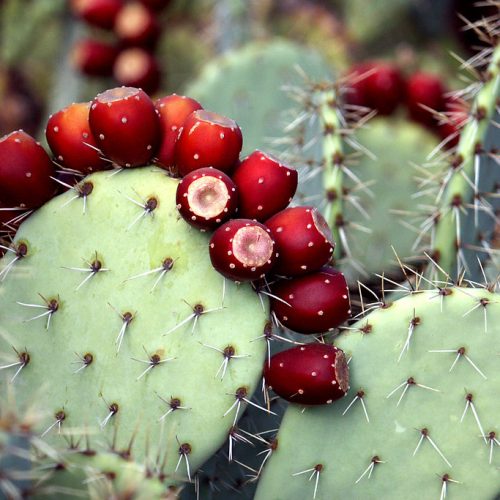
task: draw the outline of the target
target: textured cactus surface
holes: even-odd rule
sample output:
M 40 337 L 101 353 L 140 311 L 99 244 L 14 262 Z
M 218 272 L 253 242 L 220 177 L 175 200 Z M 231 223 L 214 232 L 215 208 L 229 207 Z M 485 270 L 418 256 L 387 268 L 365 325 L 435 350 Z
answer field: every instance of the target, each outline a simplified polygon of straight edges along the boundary
M 186 88 L 186 94 L 203 102 L 205 108 L 216 110 L 223 115 L 230 116 L 238 123 L 242 130 L 244 138 L 243 153 L 248 154 L 258 148 L 265 148 L 274 138 L 281 137 L 284 121 L 283 112 L 291 107 L 292 101 L 283 90 L 283 86 L 296 85 L 303 80 L 296 68 L 300 67 L 312 79 L 329 78 L 331 71 L 318 53 L 290 42 L 277 40 L 270 43 L 255 43 L 247 45 L 242 49 L 233 51 L 206 66 L 197 80 Z M 284 144 L 275 144 L 273 148 L 278 151 L 283 149 Z
M 77 190 L 72 190 L 50 201 L 27 221 L 18 232 L 11 251 L 3 258 L 0 309 L 3 330 L 0 340 L 4 383 L 14 383 L 19 404 L 37 403 L 44 416 L 37 430 L 51 445 L 65 446 L 64 434 L 88 435 L 91 442 L 112 442 L 114 450 L 129 450 L 133 459 L 179 479 L 186 479 L 220 446 L 251 396 L 260 376 L 265 353 L 265 340 L 251 341 L 261 335 L 268 317 L 267 302 L 261 302 L 250 286 L 225 282 L 211 266 L 208 254 L 208 236 L 185 224 L 178 214 L 175 204 L 176 181 L 150 166 L 111 174 L 104 172 L 86 178 Z
M 500 382 L 499 362 L 500 344 L 500 297 L 483 289 L 445 288 L 440 290 L 416 293 L 375 311 L 342 334 L 335 343 L 350 356 L 350 390 L 344 399 L 320 408 L 305 408 L 291 404 L 285 415 L 278 437 L 278 447 L 266 465 L 256 496 L 257 500 L 298 499 L 374 498 L 395 499 L 449 498 L 454 499 L 493 499 L 500 491 L 500 432 L 498 387 Z

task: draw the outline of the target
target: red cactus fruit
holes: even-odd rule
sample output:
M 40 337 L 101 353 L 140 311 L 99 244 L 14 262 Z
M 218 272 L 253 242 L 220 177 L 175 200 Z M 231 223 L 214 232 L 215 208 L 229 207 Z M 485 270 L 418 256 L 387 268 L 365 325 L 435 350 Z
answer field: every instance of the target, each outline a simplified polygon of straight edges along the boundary
M 92 25 L 105 29 L 112 29 L 114 25 L 115 19 L 118 13 L 124 4 L 123 0 L 71 0 L 71 7 L 74 14 L 81 19 Z
M 139 0 L 142 4 L 151 9 L 157 11 L 161 10 L 167 7 L 171 2 L 171 0 Z
M 309 206 L 301 206 L 284 209 L 265 222 L 275 240 L 280 258 L 273 270 L 276 274 L 287 276 L 299 276 L 319 269 L 331 259 L 335 244 L 332 238 L 332 233 L 326 221 L 316 208 Z
M 115 20 L 114 29 L 115 33 L 123 45 L 127 46 L 142 47 L 151 49 L 156 45 L 161 31 L 160 27 L 153 12 L 141 3 L 133 1 L 124 6 L 119 12 Z
M 319 343 L 312 343 L 282 351 L 272 356 L 269 364 L 265 364 L 264 377 L 268 386 L 277 394 L 289 402 L 306 405 L 318 405 L 329 404 L 345 396 L 349 388 L 349 371 L 344 352 L 335 346 Z
M 405 85 L 403 76 L 397 67 L 387 62 L 377 62 L 373 61 L 359 64 L 354 66 L 349 72 L 352 83 L 348 84 L 346 96 L 346 101 L 351 104 L 361 105 L 375 110 L 382 115 L 389 115 L 393 113 L 400 103 L 404 102 Z
M 247 219 L 233 219 L 219 227 L 213 234 L 209 246 L 209 251 L 212 264 L 217 271 L 228 278 L 237 281 L 251 281 L 262 277 L 270 271 L 276 259 L 275 243 L 267 227 L 258 222 Z
M 177 207 L 181 215 L 189 224 L 202 230 L 214 229 L 236 212 L 238 204 L 238 196 L 235 184 L 228 176 L 221 171 L 208 167 L 191 172 L 180 181 L 177 188 L 176 199 Z
M 157 154 L 157 163 L 164 168 L 171 168 L 175 165 L 174 153 L 175 145 L 181 128 L 189 115 L 197 110 L 203 109 L 199 102 L 189 97 L 173 94 L 160 98 L 155 102 L 155 106 L 158 112 L 162 126 L 162 142 Z
M 445 100 L 444 95 L 446 90 L 440 78 L 434 75 L 423 72 L 416 72 L 407 80 L 406 95 L 406 101 L 409 113 L 411 119 L 427 127 L 434 128 L 437 122 L 435 116 L 429 109 L 440 111 L 444 109 Z
M 110 159 L 121 167 L 133 167 L 147 164 L 155 153 L 160 141 L 160 122 L 152 101 L 144 91 L 131 87 L 121 87 L 108 90 L 98 95 L 92 102 L 89 117 L 90 126 L 99 148 Z
M 272 294 L 277 298 L 271 298 L 271 308 L 280 322 L 288 328 L 299 333 L 310 334 L 330 331 L 344 323 L 351 316 L 349 293 L 347 284 L 343 274 L 331 267 L 324 267 L 320 271 L 288 280 L 280 280 L 271 287 Z
M 298 175 L 295 169 L 285 166 L 272 156 L 257 150 L 244 159 L 234 170 L 232 178 L 238 188 L 239 196 L 239 217 L 254 219 L 262 222 L 288 206 L 296 191 L 298 182 Z
M 67 168 L 84 173 L 103 170 L 110 166 L 109 162 L 102 159 L 97 149 L 97 144 L 93 135 L 90 130 L 89 119 L 90 102 L 75 103 L 50 116 L 45 132 L 48 143 L 58 163 Z
M 209 167 L 214 167 L 227 173 L 231 171 L 237 160 L 242 147 L 242 136 L 240 128 L 233 120 L 206 110 L 196 110 L 188 116 L 179 135 L 175 148 L 175 160 L 181 177 L 198 168 Z
M 117 48 L 111 44 L 91 39 L 83 39 L 76 42 L 71 51 L 71 60 L 74 67 L 79 71 L 87 76 L 104 77 L 111 76 L 112 69 L 119 52 Z
M 11 207 L 37 208 L 50 199 L 56 191 L 55 182 L 50 178 L 54 173 L 53 164 L 42 146 L 29 135 L 20 130 L 10 133 L 0 139 L 0 199 Z
M 144 49 L 134 47 L 124 50 L 118 55 L 113 68 L 113 77 L 122 85 L 132 87 L 140 88 L 148 94 L 153 94 L 158 90 L 161 78 L 160 68 L 154 56 Z

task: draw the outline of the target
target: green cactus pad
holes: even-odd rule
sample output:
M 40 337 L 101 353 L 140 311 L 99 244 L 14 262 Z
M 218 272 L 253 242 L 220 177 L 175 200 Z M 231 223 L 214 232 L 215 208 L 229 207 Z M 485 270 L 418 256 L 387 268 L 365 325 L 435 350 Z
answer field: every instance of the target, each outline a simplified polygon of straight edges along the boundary
M 114 450 L 128 449 L 132 442 L 131 457 L 140 463 L 156 463 L 163 473 L 186 479 L 188 461 L 191 475 L 225 440 L 236 415 L 240 416 L 260 377 L 267 343 L 260 337 L 268 318 L 268 307 L 249 286 L 226 281 L 211 266 L 208 253 L 209 235 L 192 228 L 179 216 L 175 204 L 176 180 L 167 177 L 163 171 L 148 167 L 111 174 L 105 171 L 86 178 L 82 190 L 92 191 L 85 198 L 73 190 L 54 199 L 30 217 L 20 229 L 12 246 L 18 249 L 26 244 L 27 254 L 18 259 L 13 251 L 4 256 L 0 298 L 0 320 L 3 330 L 0 340 L 2 364 L 15 363 L 26 352 L 30 361 L 4 370 L 2 383 L 9 383 L 20 367 L 14 381 L 20 405 L 35 402 L 46 416 L 37 428 L 49 443 L 61 447 L 64 434 L 88 434 L 90 442 L 113 443 Z M 229 345 L 234 349 L 233 357 L 223 355 Z M 241 399 L 234 396 L 240 388 Z
M 294 104 L 289 95 L 284 91 L 283 86 L 303 85 L 303 78 L 297 70 L 299 66 L 310 79 L 320 79 L 331 77 L 331 70 L 317 52 L 293 43 L 278 39 L 273 41 L 248 44 L 244 48 L 230 52 L 217 60 L 210 63 L 204 68 L 197 80 L 187 87 L 186 94 L 203 102 L 204 108 L 215 110 L 219 113 L 233 118 L 240 126 L 244 135 L 243 154 L 249 154 L 256 149 L 271 149 L 265 144 L 270 144 L 271 140 L 282 136 L 284 123 L 283 111 L 291 108 Z M 281 145 L 275 145 L 271 148 L 278 152 L 284 149 Z M 254 75 L 260 75 L 257 80 Z
M 444 499 L 465 499 L 490 500 L 500 492 L 500 401 L 498 389 L 500 385 L 499 357 L 500 351 L 500 296 L 483 289 L 447 288 L 443 290 L 421 292 L 401 299 L 389 306 L 375 311 L 340 336 L 336 343 L 350 358 L 350 389 L 346 397 L 330 406 L 303 409 L 295 405 L 289 405 L 278 436 L 278 446 L 265 468 L 256 496 L 256 500 L 301 499 L 313 498 L 317 480 L 316 499 Z

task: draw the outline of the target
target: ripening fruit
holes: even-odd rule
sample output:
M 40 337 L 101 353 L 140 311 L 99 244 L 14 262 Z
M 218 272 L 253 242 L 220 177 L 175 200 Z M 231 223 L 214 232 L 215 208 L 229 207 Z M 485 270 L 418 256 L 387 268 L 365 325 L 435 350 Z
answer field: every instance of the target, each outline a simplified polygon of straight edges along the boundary
M 92 25 L 105 29 L 112 29 L 117 15 L 122 8 L 124 4 L 123 0 L 71 0 L 71 7 L 74 14 L 81 19 Z
M 196 170 L 183 177 L 177 187 L 176 199 L 177 207 L 181 215 L 189 224 L 202 230 L 214 229 L 232 216 L 236 212 L 238 203 L 238 196 L 235 184 L 228 176 L 221 171 L 210 167 Z
M 287 207 L 296 192 L 298 181 L 298 174 L 296 170 L 281 163 L 274 157 L 261 151 L 256 150 L 241 162 L 234 170 L 232 178 L 238 188 L 239 198 L 239 217 L 253 219 L 263 222 L 273 215 Z
M 282 210 L 265 222 L 275 240 L 280 258 L 273 270 L 275 274 L 287 276 L 299 276 L 317 270 L 329 262 L 332 256 L 335 244 L 332 239 L 332 233 L 326 221 L 317 209 L 311 206 L 299 206 Z
M 134 47 L 122 50 L 116 59 L 113 68 L 113 75 L 119 84 L 124 86 L 140 88 L 150 95 L 155 93 L 159 89 L 161 78 L 161 72 L 156 58 L 147 51 L 141 48 Z
M 231 171 L 236 163 L 242 147 L 242 133 L 236 122 L 228 118 L 206 110 L 196 110 L 188 116 L 179 135 L 175 148 L 175 159 L 179 174 L 183 176 L 190 172 L 199 168 L 208 167 L 216 168 L 227 173 Z
M 94 136 L 90 130 L 89 119 L 90 102 L 75 103 L 51 115 L 47 123 L 46 132 L 46 138 L 58 164 L 62 166 L 85 174 L 109 168 L 110 163 L 101 158 Z
M 271 286 L 272 295 L 271 300 L 271 308 L 280 322 L 286 327 L 299 333 L 312 334 L 330 331 L 344 323 L 351 315 L 349 291 L 344 275 L 340 272 L 330 267 L 324 267 L 320 271 L 296 278 L 279 280 Z
M 160 141 L 161 134 L 160 123 L 156 110 L 150 98 L 143 90 L 131 87 L 120 87 L 108 90 L 98 95 L 92 102 L 89 117 L 90 126 L 99 148 L 105 156 L 121 167 L 131 167 L 144 165 L 150 162 L 155 153 Z
M 409 113 L 411 119 L 427 127 L 432 128 L 436 127 L 436 119 L 430 110 L 443 111 L 445 104 L 445 95 L 446 89 L 439 77 L 428 73 L 418 72 L 408 78 L 406 92 L 406 101 Z
M 278 256 L 275 250 L 275 244 L 267 227 L 258 222 L 247 219 L 233 219 L 220 226 L 213 234 L 209 246 L 209 253 L 213 267 L 224 276 L 235 281 L 252 281 L 262 277 L 271 270 Z
M 267 386 L 284 399 L 290 402 L 305 405 L 317 405 L 330 404 L 334 401 L 345 396 L 349 388 L 349 371 L 344 352 L 340 349 L 332 345 L 319 343 L 311 343 L 283 351 L 272 356 L 269 364 L 265 364 L 264 375 Z
M 123 46 L 140 47 L 151 49 L 156 45 L 161 31 L 159 24 L 154 13 L 140 2 L 132 1 L 124 6 L 119 12 L 116 17 L 114 25 L 114 31 Z
M 84 75 L 96 77 L 106 77 L 112 75 L 112 69 L 119 52 L 118 48 L 109 43 L 91 39 L 83 39 L 76 42 L 71 51 L 71 60 L 74 67 Z
M 200 103 L 194 99 L 184 96 L 173 94 L 161 98 L 155 101 L 155 106 L 159 114 L 160 121 L 162 126 L 162 142 L 156 156 L 157 162 L 162 168 L 172 169 L 175 163 L 174 152 L 178 136 L 188 116 L 192 113 L 197 110 L 203 109 Z
M 0 139 L 0 200 L 10 207 L 38 208 L 47 201 L 55 194 L 56 188 L 55 182 L 50 177 L 54 175 L 54 165 L 41 145 L 33 138 L 21 130 L 6 135 Z

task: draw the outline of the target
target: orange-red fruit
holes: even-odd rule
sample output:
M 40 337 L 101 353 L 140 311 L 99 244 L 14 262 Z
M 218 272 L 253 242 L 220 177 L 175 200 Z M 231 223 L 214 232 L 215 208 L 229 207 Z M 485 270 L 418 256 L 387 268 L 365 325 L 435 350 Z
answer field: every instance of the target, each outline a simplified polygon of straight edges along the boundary
M 335 245 L 332 238 L 331 230 L 324 218 L 317 209 L 311 206 L 300 206 L 284 209 L 265 222 L 266 226 L 270 229 L 276 244 L 280 257 L 273 271 L 276 274 L 287 276 L 299 276 L 319 269 L 330 261 Z
M 162 140 L 161 145 L 156 156 L 158 164 L 162 167 L 171 169 L 175 163 L 174 155 L 175 145 L 181 129 L 188 116 L 192 113 L 197 110 L 203 109 L 199 102 L 189 97 L 172 94 L 156 100 L 155 106 L 159 114 L 162 128 Z
M 74 14 L 89 24 L 105 29 L 112 29 L 117 15 L 124 4 L 123 0 L 71 0 L 71 7 Z
M 234 170 L 232 178 L 238 188 L 239 196 L 239 217 L 254 219 L 262 222 L 287 207 L 296 192 L 298 181 L 298 174 L 296 170 L 281 163 L 271 155 L 256 150 L 241 162 Z
M 214 229 L 229 218 L 236 212 L 238 204 L 238 196 L 235 184 L 228 176 L 221 171 L 208 167 L 191 172 L 180 181 L 177 188 L 176 199 L 177 207 L 181 215 L 189 224 L 202 230 Z
M 114 27 L 115 33 L 123 45 L 128 46 L 151 48 L 155 46 L 160 34 L 160 27 L 153 12 L 141 3 L 133 1 L 124 6 L 119 12 L 115 20 Z
M 406 96 L 406 100 L 409 113 L 411 119 L 423 125 L 431 128 L 435 127 L 437 123 L 434 114 L 428 109 L 439 111 L 444 110 L 445 99 L 444 95 L 446 90 L 440 78 L 431 74 L 423 72 L 416 72 L 407 81 Z
M 389 115 L 393 113 L 400 103 L 404 101 L 404 96 L 405 88 L 404 79 L 398 68 L 390 63 L 371 61 L 356 65 L 349 71 L 351 82 L 348 86 L 346 97 L 348 103 L 367 107 L 375 110 L 381 115 Z
M 280 322 L 288 328 L 299 333 L 312 334 L 330 331 L 344 323 L 351 316 L 349 293 L 347 284 L 343 274 L 331 267 L 324 267 L 320 271 L 303 276 L 287 280 L 280 280 L 271 287 L 272 295 L 278 298 L 271 298 L 271 308 Z
M 155 153 L 160 141 L 160 122 L 155 108 L 149 96 L 142 90 L 131 87 L 120 87 L 105 91 L 97 96 L 92 102 L 89 117 L 90 126 L 98 146 L 105 156 L 121 167 L 132 167 L 148 164 Z
M 51 178 L 54 174 L 54 167 L 48 155 L 39 143 L 29 135 L 20 130 L 10 133 L 0 139 L 0 197 L 1 201 L 11 207 L 37 208 L 47 201 L 54 195 L 56 188 L 55 183 Z
M 154 56 L 144 49 L 134 47 L 121 51 L 114 64 L 113 71 L 114 78 L 122 85 L 132 87 L 140 88 L 148 94 L 152 94 L 156 92 L 160 86 L 161 74 L 159 66 Z
M 58 163 L 63 166 L 86 174 L 108 168 L 111 164 L 102 159 L 97 149 L 97 144 L 93 135 L 90 130 L 89 119 L 90 102 L 75 103 L 55 113 L 49 118 L 45 132 L 48 143 Z
M 179 174 L 183 176 L 196 169 L 206 167 L 214 167 L 227 173 L 231 171 L 237 160 L 242 147 L 242 135 L 239 126 L 231 119 L 206 110 L 196 110 L 188 116 L 179 135 L 175 148 L 175 159 Z
M 119 52 L 115 46 L 108 43 L 90 39 L 83 39 L 76 42 L 71 53 L 71 59 L 75 68 L 82 73 L 89 76 L 106 77 L 112 75 L 112 69 Z
M 334 401 L 345 396 L 349 388 L 349 371 L 344 352 L 335 346 L 319 343 L 311 343 L 303 346 L 299 346 L 283 351 L 272 356 L 269 364 L 265 364 L 264 377 L 267 385 L 277 394 L 289 402 L 306 405 L 317 405 L 330 404 Z
M 213 267 L 224 276 L 235 281 L 252 281 L 260 278 L 270 271 L 273 266 L 277 256 L 274 242 L 268 229 L 261 223 L 247 219 L 233 219 L 220 226 L 213 234 L 209 246 L 209 253 Z

